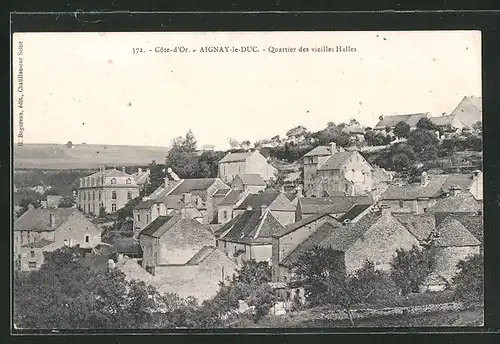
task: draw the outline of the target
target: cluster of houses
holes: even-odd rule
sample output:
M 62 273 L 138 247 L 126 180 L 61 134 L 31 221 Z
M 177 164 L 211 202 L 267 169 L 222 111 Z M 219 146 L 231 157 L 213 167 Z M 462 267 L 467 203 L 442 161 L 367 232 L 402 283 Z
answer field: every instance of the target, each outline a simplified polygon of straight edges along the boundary
M 133 211 L 133 237 L 127 245 L 117 245 L 118 260 L 109 262 L 110 268 L 121 269 L 129 279 L 139 279 L 154 286 L 162 293 L 177 293 L 180 297 L 194 296 L 201 302 L 214 296 L 221 281 L 234 274 L 245 260 L 266 261 L 272 268 L 272 287 L 286 291 L 293 287 L 292 267 L 300 255 L 316 246 L 332 248 L 343 262 L 348 272 L 355 272 L 368 260 L 374 263 L 376 269 L 388 270 L 397 250 L 431 245 L 436 249 L 436 269 L 421 286 L 421 290 L 440 290 L 450 286 L 457 271 L 456 263 L 472 254 L 481 253 L 483 244 L 482 194 L 483 178 L 481 170 L 467 174 L 422 174 L 419 183 L 397 182 L 390 174 L 373 167 L 356 151 L 346 151 L 332 143 L 327 146 L 318 146 L 302 157 L 304 184 L 290 192 L 272 187 L 277 171 L 260 152 L 228 153 L 219 163 L 218 178 L 181 179 L 168 167 L 162 185 L 141 200 Z M 140 170 L 130 175 L 123 170 L 101 168 L 98 172 L 81 179 L 77 195 L 77 207 L 60 209 L 55 206 L 35 209 L 31 207 L 14 223 L 14 253 L 17 268 L 25 271 L 37 269 L 43 264 L 43 253 L 65 246 L 77 246 L 95 255 L 107 244 L 101 243 L 101 230 L 91 219 L 102 211 L 115 212 L 140 195 L 141 188 L 148 183 L 149 171 Z M 459 110 L 455 118 L 465 121 Z

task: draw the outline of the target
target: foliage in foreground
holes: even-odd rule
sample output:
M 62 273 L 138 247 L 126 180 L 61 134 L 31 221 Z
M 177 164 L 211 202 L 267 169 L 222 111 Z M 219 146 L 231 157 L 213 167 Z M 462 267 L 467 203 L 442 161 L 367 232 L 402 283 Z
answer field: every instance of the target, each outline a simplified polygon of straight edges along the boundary
M 460 261 L 457 266 L 459 270 L 458 274 L 454 277 L 453 281 L 456 286 L 455 293 L 455 298 L 467 304 L 484 304 L 484 260 L 482 255 L 474 255 L 464 260 Z

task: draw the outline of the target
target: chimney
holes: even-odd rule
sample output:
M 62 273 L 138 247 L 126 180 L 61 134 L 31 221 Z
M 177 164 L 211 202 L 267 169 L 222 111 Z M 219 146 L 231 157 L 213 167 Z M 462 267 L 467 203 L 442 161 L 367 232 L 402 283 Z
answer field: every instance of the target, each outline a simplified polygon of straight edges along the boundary
M 102 171 L 100 172 L 104 172 L 105 170 L 105 166 L 101 166 L 100 170 Z
M 32 203 L 31 202 L 28 206 L 28 210 L 34 209 L 34 207 Z
M 473 173 L 473 178 L 477 178 L 483 173 L 479 170 L 475 170 L 471 173 Z
M 268 206 L 263 204 L 260 208 L 261 208 L 261 212 L 262 214 L 266 211 L 267 207 Z
M 301 186 L 300 185 L 296 187 L 296 196 L 299 197 L 303 197 L 303 190 Z
M 336 143 L 335 142 L 331 142 L 329 145 L 330 147 L 330 151 L 332 155 L 336 153 L 337 153 Z
M 168 176 L 166 176 L 165 175 L 164 180 L 163 186 L 166 188 L 168 186 L 169 180 Z
M 451 185 L 453 186 L 450 186 L 449 190 L 450 196 L 454 197 L 454 196 L 458 195 L 461 191 L 462 190 L 460 186 L 456 185 Z
M 246 211 L 247 210 L 249 211 L 253 210 L 253 209 L 252 205 L 247 205 Z
M 429 178 L 427 172 L 423 171 L 425 172 L 422 172 L 420 180 L 421 184 L 421 186 L 427 186 L 429 182 Z
M 108 259 L 108 270 L 111 270 L 115 268 L 115 263 L 113 259 Z
M 192 197 L 191 193 L 184 193 L 182 196 L 182 200 L 184 204 L 187 204 L 191 203 L 191 195 Z
M 55 228 L 55 223 L 54 214 L 50 213 L 49 216 L 50 227 L 53 229 Z
M 342 225 L 344 226 L 350 223 L 351 221 L 351 220 L 347 218 L 343 220 Z
M 196 199 L 196 203 L 197 207 L 201 207 L 203 206 L 203 202 L 202 198 L 198 196 Z
M 141 174 L 142 173 L 142 169 L 140 166 L 138 169 L 138 174 Z
M 418 214 L 419 213 L 418 200 L 412 200 L 412 212 L 416 214 Z
M 126 173 L 124 165 L 122 168 L 122 172 L 125 173 Z
M 150 174 L 150 168 L 147 168 L 146 171 L 147 174 Z

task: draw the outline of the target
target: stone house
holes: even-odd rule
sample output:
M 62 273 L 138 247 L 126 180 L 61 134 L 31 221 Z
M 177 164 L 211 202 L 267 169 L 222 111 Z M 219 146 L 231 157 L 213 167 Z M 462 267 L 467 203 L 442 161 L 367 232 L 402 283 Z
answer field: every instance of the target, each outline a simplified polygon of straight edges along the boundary
M 466 127 L 471 128 L 477 122 L 482 120 L 482 97 L 469 96 L 465 96 L 451 113 L 450 116 L 456 116 Z
M 473 195 L 477 199 L 482 199 L 482 173 L 479 171 L 472 174 L 458 174 L 430 175 L 423 171 L 420 179 L 420 183 L 402 184 L 391 184 L 380 197 L 379 203 L 384 206 L 388 206 L 393 212 L 410 212 L 421 213 L 426 211 L 435 206 L 438 201 L 445 197 L 453 197 L 462 192 L 467 192 Z
M 391 269 L 391 262 L 397 250 L 402 249 L 410 249 L 415 245 L 419 245 L 418 241 L 407 228 L 394 218 L 387 209 L 381 212 L 373 212 L 363 217 L 357 222 L 352 224 L 334 225 L 330 223 L 323 224 L 304 239 L 291 251 L 279 259 L 278 268 L 281 281 L 289 280 L 292 276 L 290 269 L 300 255 L 316 246 L 327 248 L 331 248 L 338 253 L 339 259 L 348 273 L 353 273 L 362 268 L 366 260 L 374 263 L 376 269 L 387 271 Z M 282 237 L 276 244 L 281 248 Z
M 309 197 L 313 196 L 318 197 L 330 196 L 335 194 L 341 192 L 347 195 L 361 195 L 370 193 L 373 187 L 372 168 L 370 164 L 365 160 L 359 152 L 355 151 L 347 151 L 337 148 L 335 143 L 331 143 L 329 147 L 325 146 L 319 146 L 304 155 L 303 159 L 304 177 L 304 190 L 305 196 Z
M 92 248 L 101 243 L 101 231 L 79 211 L 75 208 L 35 209 L 31 207 L 14 222 L 14 254 L 17 268 L 24 271 L 28 270 L 37 269 L 43 264 L 44 256 L 42 252 L 53 251 L 64 246 L 78 246 L 83 249 L 91 250 Z
M 287 282 L 287 277 L 283 278 L 281 274 L 282 270 L 279 263 L 298 246 L 302 242 L 313 233 L 323 226 L 329 226 L 333 227 L 342 225 L 334 218 L 327 214 L 320 214 L 318 215 L 310 216 L 287 226 L 281 231 L 272 235 L 272 258 L 271 258 L 273 277 L 274 282 L 282 281 Z
M 280 223 L 286 226 L 294 222 L 295 222 L 295 215 L 296 207 L 290 201 L 286 194 L 274 190 L 270 190 L 265 192 L 257 194 L 248 194 L 233 211 L 233 217 L 242 213 L 249 209 L 260 209 L 264 207 L 273 213 L 274 217 L 279 220 Z
M 257 151 L 249 152 L 233 153 L 229 153 L 222 159 L 218 162 L 219 172 L 219 179 L 220 177 L 224 183 L 231 183 L 235 176 L 239 174 L 258 174 L 267 182 L 274 180 L 277 173 L 277 169 L 268 163 L 268 159 L 267 159 Z
M 239 214 L 220 228 L 215 234 L 217 238 L 217 247 L 220 249 L 232 259 L 240 265 L 243 261 L 247 260 L 266 261 L 270 263 L 272 255 L 272 235 L 285 228 L 285 227 L 277 218 L 271 210 L 264 205 L 259 208 L 254 209 L 249 206 L 248 209 Z
M 153 267 L 164 264 L 184 264 L 200 250 L 203 246 L 213 246 L 215 243 L 215 237 L 208 227 L 193 219 L 190 219 L 176 214 L 171 216 L 159 216 L 139 233 L 139 240 L 143 253 L 143 266 L 146 268 Z
M 126 173 L 124 167 L 121 171 L 114 169 L 106 169 L 102 166 L 100 171 L 86 177 L 80 179 L 77 197 L 77 206 L 83 213 L 97 216 L 101 215 L 101 209 L 108 213 L 114 213 L 125 206 L 131 200 L 139 197 L 140 188 L 132 175 Z
M 231 183 L 231 188 L 245 192 L 250 193 L 258 193 L 265 190 L 267 187 L 267 185 L 263 178 L 258 174 L 237 174 Z
M 236 207 L 238 207 L 241 202 L 246 198 L 247 194 L 238 190 L 231 189 L 221 201 L 218 205 L 217 212 L 218 210 L 218 224 L 224 224 L 230 221 L 233 217 L 233 212 Z
M 383 115 L 379 117 L 379 121 L 372 130 L 379 132 L 385 135 L 389 134 L 394 135 L 393 132 L 394 128 L 399 122 L 403 122 L 409 125 L 410 130 L 415 130 L 417 124 L 421 118 L 430 118 L 430 112 L 424 113 L 409 114 L 393 115 Z M 390 130 L 387 133 L 387 127 Z
M 350 211 L 354 206 L 359 205 L 367 206 L 362 211 L 375 202 L 371 196 L 335 196 L 333 197 L 318 198 L 312 197 L 303 197 L 298 199 L 295 215 L 295 221 L 299 221 L 309 216 L 320 214 L 329 214 L 336 218 L 338 218 Z

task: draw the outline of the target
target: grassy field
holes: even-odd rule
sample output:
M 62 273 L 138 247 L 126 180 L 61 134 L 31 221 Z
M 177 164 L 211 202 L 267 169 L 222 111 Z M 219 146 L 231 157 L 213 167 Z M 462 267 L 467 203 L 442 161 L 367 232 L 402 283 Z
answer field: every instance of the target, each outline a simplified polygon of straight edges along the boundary
M 97 168 L 103 165 L 111 166 L 116 165 L 117 168 L 121 166 L 148 165 L 151 161 L 163 162 L 168 151 L 168 147 L 129 146 L 107 145 L 81 144 L 69 148 L 65 145 L 59 144 L 26 144 L 23 146 L 14 148 L 14 168 L 21 169 L 74 169 Z

